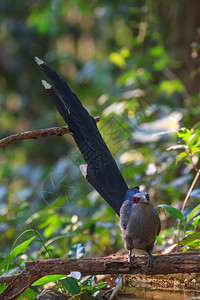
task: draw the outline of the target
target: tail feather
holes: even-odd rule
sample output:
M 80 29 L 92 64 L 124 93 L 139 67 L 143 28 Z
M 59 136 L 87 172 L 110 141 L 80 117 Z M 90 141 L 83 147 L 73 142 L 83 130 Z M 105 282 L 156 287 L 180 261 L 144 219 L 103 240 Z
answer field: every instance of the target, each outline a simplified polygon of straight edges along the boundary
M 86 178 L 90 183 L 99 193 L 113 209 L 118 215 L 123 201 L 123 198 L 128 188 L 113 158 L 98 129 L 94 120 L 83 106 L 78 98 L 71 90 L 65 81 L 58 76 L 56 72 L 40 59 L 36 58 L 36 61 L 40 66 L 46 75 L 52 82 L 58 93 L 58 95 L 50 84 L 43 82 L 48 94 L 54 103 L 63 118 L 70 128 L 76 143 L 87 164 L 81 170 Z
M 92 125 L 96 124 L 93 119 L 89 114 L 87 110 L 83 107 L 80 101 L 76 95 L 72 92 L 70 88 L 64 80 L 59 77 L 57 73 L 44 62 L 41 59 L 35 58 L 36 61 L 40 66 L 46 75 L 51 81 L 56 89 L 62 100 L 65 104 L 69 110 L 72 115 L 72 116 L 78 123 L 83 122 L 85 127 L 87 127 L 87 130 L 91 131 L 92 130 L 97 130 L 96 125 L 95 127 Z
M 69 117 L 70 113 L 66 107 L 63 102 L 60 98 L 56 93 L 52 86 L 49 84 L 44 80 L 42 80 L 42 83 L 46 90 L 49 96 L 57 108 L 58 111 L 62 116 L 66 123 L 67 122 L 68 122 Z

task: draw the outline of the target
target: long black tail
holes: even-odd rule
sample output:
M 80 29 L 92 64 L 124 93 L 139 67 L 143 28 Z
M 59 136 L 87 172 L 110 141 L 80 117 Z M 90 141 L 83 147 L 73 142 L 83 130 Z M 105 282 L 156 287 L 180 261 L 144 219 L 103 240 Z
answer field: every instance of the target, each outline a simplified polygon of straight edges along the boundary
M 79 166 L 83 174 L 90 183 L 112 208 L 119 215 L 120 208 L 122 204 L 124 196 L 128 188 L 115 162 L 96 125 L 95 120 L 91 117 L 87 111 L 82 105 L 78 98 L 71 90 L 65 81 L 59 77 L 57 73 L 44 62 L 40 59 L 36 57 L 35 59 L 46 75 L 51 81 L 57 91 L 57 94 L 51 85 L 44 81 L 43 84 L 46 89 L 48 94 L 56 106 L 59 112 L 71 130 L 75 141 L 87 164 Z

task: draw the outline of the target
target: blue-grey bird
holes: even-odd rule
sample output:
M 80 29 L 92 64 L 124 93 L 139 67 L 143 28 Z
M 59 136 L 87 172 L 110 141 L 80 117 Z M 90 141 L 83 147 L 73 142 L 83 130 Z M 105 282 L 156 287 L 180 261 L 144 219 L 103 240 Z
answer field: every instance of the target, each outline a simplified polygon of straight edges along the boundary
M 132 267 L 133 265 L 133 258 L 131 254 L 132 249 L 140 249 L 145 251 L 148 255 L 148 266 L 152 269 L 152 258 L 151 254 L 156 238 L 160 231 L 161 226 L 159 216 L 153 207 L 149 202 L 149 195 L 145 192 L 139 192 L 139 187 L 133 187 L 129 189 L 110 152 L 97 127 L 95 120 L 91 117 L 86 109 L 82 105 L 79 99 L 71 90 L 65 81 L 58 76 L 58 74 L 43 61 L 36 57 L 35 59 L 37 63 L 42 69 L 53 85 L 53 86 L 45 81 L 42 81 L 47 92 L 59 112 L 69 127 L 72 133 L 74 139 L 86 163 L 80 166 L 81 171 L 88 181 L 120 217 L 120 225 L 122 233 L 122 237 L 126 249 L 129 250 L 129 260 Z
M 126 193 L 124 197 L 122 205 L 120 209 L 120 225 L 125 248 L 129 251 L 129 260 L 131 265 L 133 265 L 133 258 L 131 257 L 131 253 L 132 249 L 136 249 L 145 250 L 148 255 L 148 266 L 152 269 L 152 258 L 151 254 L 156 238 L 160 231 L 161 225 L 159 217 L 153 206 L 149 202 L 149 195 L 145 192 L 139 192 L 139 189 L 135 194 L 135 188 L 130 188 Z

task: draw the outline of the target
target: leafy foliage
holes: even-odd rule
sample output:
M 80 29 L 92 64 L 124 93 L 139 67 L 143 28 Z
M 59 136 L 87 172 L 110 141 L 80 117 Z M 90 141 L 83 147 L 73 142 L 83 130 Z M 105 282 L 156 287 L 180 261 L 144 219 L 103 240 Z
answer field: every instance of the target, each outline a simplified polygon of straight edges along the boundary
M 156 251 L 167 251 L 174 243 L 184 251 L 199 249 L 200 188 L 198 178 L 199 170 L 200 136 L 199 107 L 200 93 L 190 87 L 198 75 L 198 68 L 193 67 L 200 50 L 199 44 L 195 39 L 186 58 L 179 57 L 178 32 L 180 24 L 176 25 L 177 37 L 169 24 L 175 24 L 161 17 L 170 6 L 174 13 L 180 9 L 177 1 L 159 1 L 151 4 L 147 1 L 97 1 L 87 2 L 82 0 L 22 2 L 11 0 L 0 4 L 1 27 L 0 58 L 1 74 L 0 79 L 1 137 L 18 132 L 64 124 L 42 88 L 41 81 L 42 75 L 34 61 L 34 56 L 40 57 L 57 70 L 67 81 L 91 114 L 101 116 L 99 128 L 129 186 L 139 185 L 150 193 L 153 206 L 158 205 L 162 224 L 162 231 L 157 240 Z M 1 269 L 10 273 L 19 272 L 23 267 L 24 261 L 53 257 L 86 257 L 94 255 L 106 255 L 123 248 L 118 227 L 118 218 L 80 174 L 79 166 L 83 161 L 70 136 L 64 138 L 54 137 L 13 144 L 2 150 L 0 156 L 1 167 L 0 172 L 1 183 L 0 190 L 0 237 Z M 71 294 L 87 288 L 93 294 L 102 288 L 103 284 L 90 277 L 84 281 L 70 277 L 65 280 L 65 287 Z M 181 41 L 181 49 L 189 49 L 191 42 L 184 45 Z M 16 236 L 20 236 L 16 243 L 12 249 Z M 57 280 L 49 277 L 46 282 Z M 189 70 L 187 75 L 183 75 L 185 69 Z M 168 214 L 162 213 L 164 208 Z M 190 57 L 194 58 L 193 65 Z M 34 291 L 29 289 L 25 293 Z

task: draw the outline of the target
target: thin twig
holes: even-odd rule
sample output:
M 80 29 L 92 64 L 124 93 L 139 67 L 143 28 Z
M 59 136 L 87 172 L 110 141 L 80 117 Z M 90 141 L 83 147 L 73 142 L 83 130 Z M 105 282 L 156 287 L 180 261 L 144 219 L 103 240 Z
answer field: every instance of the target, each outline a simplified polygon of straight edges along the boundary
M 0 149 L 3 148 L 8 145 L 16 142 L 28 139 L 35 139 L 42 138 L 50 136 L 62 136 L 66 134 L 70 134 L 71 132 L 70 128 L 68 126 L 65 126 L 61 127 L 56 127 L 48 128 L 37 130 L 30 131 L 14 134 L 4 138 L 0 140 Z M 100 117 L 96 116 L 98 117 L 94 117 L 94 119 L 96 122 L 96 123 L 100 121 Z
M 198 169 L 195 177 L 188 191 L 183 203 L 181 211 L 182 213 L 184 209 L 189 198 L 191 192 L 200 174 L 200 169 Z M 179 220 L 178 225 L 178 235 L 177 233 L 178 239 L 178 249 L 176 250 L 181 251 L 180 236 L 180 230 L 181 224 L 181 220 Z M 184 231 L 184 236 L 185 234 L 185 229 Z
M 193 188 L 200 174 L 200 170 L 199 168 L 194 179 L 188 191 L 186 196 L 182 207 L 181 211 L 182 213 L 184 209 L 188 199 Z

